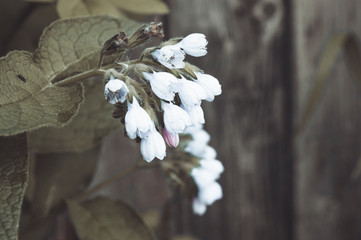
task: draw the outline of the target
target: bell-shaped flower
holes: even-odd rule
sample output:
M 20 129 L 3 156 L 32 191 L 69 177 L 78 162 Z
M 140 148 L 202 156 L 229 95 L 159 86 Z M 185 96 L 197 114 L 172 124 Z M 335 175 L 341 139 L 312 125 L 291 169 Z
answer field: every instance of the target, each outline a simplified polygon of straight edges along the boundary
M 214 159 L 204 159 L 200 160 L 200 167 L 204 169 L 205 169 L 212 174 L 214 174 L 217 179 L 224 170 L 224 167 L 222 163 L 218 160 Z
M 128 110 L 125 116 L 125 127 L 127 134 L 128 135 L 130 139 L 135 139 L 137 135 L 141 138 L 142 138 L 146 137 L 151 128 L 154 124 L 151 119 L 147 112 L 140 106 L 136 98 L 133 95 L 133 103 L 127 102 L 128 108 Z
M 194 33 L 189 35 L 179 42 L 178 44 L 186 54 L 196 57 L 200 57 L 206 55 L 207 53 L 207 49 L 206 47 L 208 43 L 204 34 L 196 33 Z
M 191 176 L 193 177 L 194 181 L 200 190 L 210 185 L 216 180 L 218 179 L 220 174 L 215 174 L 215 172 L 210 171 L 207 169 L 200 166 L 200 167 L 193 168 L 191 172 Z
M 178 79 L 178 81 L 176 84 L 178 88 L 178 93 L 181 100 L 183 106 L 188 109 L 192 109 L 193 107 L 198 106 L 201 104 L 201 100 L 205 99 L 206 97 L 205 93 L 202 87 L 198 84 L 192 81 L 190 81 L 182 77 L 182 79 Z
M 141 153 L 143 157 L 143 159 L 147 161 L 147 162 L 151 162 L 155 157 L 161 160 L 163 160 L 166 155 L 166 146 L 162 136 L 161 135 L 155 128 L 153 124 L 146 137 L 141 140 Z
M 180 107 L 171 103 L 167 103 L 163 101 L 162 100 L 161 105 L 161 106 L 164 112 L 163 118 L 165 127 L 172 135 L 178 133 L 183 133 L 186 127 L 190 126 L 192 124 L 188 114 Z
M 185 54 L 178 45 L 168 45 L 158 49 L 154 50 L 151 54 L 153 58 L 153 59 L 157 61 L 169 69 L 179 69 L 184 68 L 185 64 L 184 62 Z
M 171 101 L 174 99 L 174 95 L 175 95 L 172 89 L 174 82 L 178 80 L 177 79 L 174 75 L 166 72 L 155 72 L 151 73 L 143 72 L 143 75 L 146 80 L 150 82 L 151 88 L 155 95 L 164 100 Z
M 122 81 L 118 79 L 110 79 L 105 86 L 104 91 L 105 99 L 111 103 L 112 104 L 119 102 L 123 103 L 126 99 L 127 94 L 128 96 L 129 90 L 125 83 Z
M 220 95 L 222 92 L 221 86 L 216 78 L 208 74 L 204 74 L 199 72 L 197 72 L 194 74 L 198 77 L 194 81 L 202 87 L 204 91 L 206 96 L 205 100 L 211 102 L 213 101 L 215 96 Z
M 176 148 L 178 146 L 179 142 L 179 134 L 177 133 L 171 134 L 165 127 L 162 131 L 162 135 L 164 140 L 167 145 L 173 148 Z
M 201 202 L 200 202 L 198 198 L 194 198 L 192 203 L 193 211 L 194 213 L 201 216 L 202 215 L 206 212 L 207 205 Z
M 204 188 L 199 189 L 198 197 L 199 201 L 207 205 L 211 205 L 212 204 L 217 200 L 221 199 L 223 195 L 221 186 L 220 185 L 218 182 L 213 182 L 213 183 Z
M 183 104 L 181 104 L 181 108 L 185 110 L 189 116 L 191 120 L 192 124 L 196 125 L 197 124 L 203 124 L 205 123 L 204 114 L 203 110 L 200 105 L 194 105 L 196 106 L 189 108 L 191 109 L 186 108 Z

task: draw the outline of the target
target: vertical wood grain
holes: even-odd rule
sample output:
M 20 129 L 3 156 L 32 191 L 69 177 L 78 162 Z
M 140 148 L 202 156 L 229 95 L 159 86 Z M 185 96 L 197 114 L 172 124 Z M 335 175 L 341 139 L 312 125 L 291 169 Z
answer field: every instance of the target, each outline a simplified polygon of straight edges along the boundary
M 361 117 L 359 113 L 361 108 L 361 92 L 345 62 L 345 57 L 341 54 L 336 67 L 331 75 L 330 81 L 322 95 L 321 101 L 318 105 L 308 125 L 297 141 L 295 171 L 295 207 L 296 211 L 295 234 L 297 240 L 329 239 L 327 240 L 346 239 L 352 240 L 361 238 L 361 182 L 351 178 L 351 174 L 361 154 L 360 148 L 361 144 Z M 297 70 L 295 81 L 298 98 L 295 111 L 296 115 L 301 111 L 311 85 L 311 81 L 317 65 L 320 52 L 326 40 L 335 31 L 353 31 L 361 35 L 361 2 L 356 0 L 342 1 L 332 0 L 326 1 L 316 0 L 294 0 L 295 21 L 293 21 L 295 53 L 295 62 Z
M 179 232 L 194 233 L 202 239 L 279 239 L 291 239 L 292 231 L 292 170 L 287 145 L 289 141 L 289 116 L 287 104 L 291 101 L 289 93 L 290 79 L 286 78 L 288 65 L 286 55 L 285 4 L 280 0 L 237 1 L 233 0 L 220 1 L 216 0 L 169 0 L 171 11 L 168 20 L 168 27 L 171 37 L 197 32 L 205 33 L 209 42 L 209 54 L 200 59 L 188 58 L 192 63 L 196 63 L 207 72 L 218 78 L 222 84 L 223 92 L 212 104 L 204 104 L 206 117 L 206 128 L 212 136 L 211 144 L 218 150 L 218 157 L 225 165 L 225 172 L 221 178 L 224 194 L 224 198 L 209 208 L 205 216 L 201 217 L 192 216 L 189 205 L 180 205 L 177 210 L 178 218 L 176 227 Z

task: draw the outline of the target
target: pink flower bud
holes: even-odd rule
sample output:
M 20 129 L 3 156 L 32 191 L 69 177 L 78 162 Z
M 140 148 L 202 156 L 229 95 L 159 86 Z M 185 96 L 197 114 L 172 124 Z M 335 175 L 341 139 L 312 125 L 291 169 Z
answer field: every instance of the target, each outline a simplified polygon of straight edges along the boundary
M 165 143 L 169 146 L 173 148 L 176 148 L 178 146 L 179 142 L 179 137 L 178 133 L 173 134 L 173 136 L 165 127 L 162 131 L 162 133 Z

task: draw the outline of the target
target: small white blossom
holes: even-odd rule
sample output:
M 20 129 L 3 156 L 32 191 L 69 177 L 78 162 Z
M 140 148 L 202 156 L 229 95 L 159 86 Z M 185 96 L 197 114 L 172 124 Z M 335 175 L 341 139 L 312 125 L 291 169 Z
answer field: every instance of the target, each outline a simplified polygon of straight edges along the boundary
M 197 79 L 193 80 L 202 87 L 206 95 L 206 96 L 205 100 L 211 102 L 214 100 L 214 97 L 219 95 L 222 93 L 221 86 L 216 78 L 208 74 L 204 74 L 197 72 L 196 73 Z
M 218 178 L 220 174 L 224 171 L 224 167 L 222 163 L 218 160 L 214 159 L 202 159 L 200 162 L 200 166 L 213 174 L 214 174 L 218 177 L 215 178 Z
M 203 124 L 205 123 L 204 114 L 203 110 L 200 105 L 194 105 L 196 106 L 189 108 L 191 109 L 186 108 L 183 104 L 181 104 L 181 108 L 185 110 L 189 116 L 191 120 L 192 124 Z
M 206 55 L 207 53 L 207 49 L 206 47 L 208 43 L 204 34 L 196 33 L 194 33 L 189 35 L 179 42 L 178 44 L 186 54 L 196 57 L 200 57 Z
M 177 133 L 183 133 L 186 127 L 190 126 L 191 125 L 191 121 L 188 114 L 180 107 L 171 103 L 167 103 L 162 101 L 161 106 L 164 112 L 164 116 L 163 116 L 165 128 L 173 135 Z
M 205 99 L 206 97 L 205 93 L 202 87 L 196 83 L 192 81 L 190 81 L 182 77 L 182 79 L 178 79 L 178 81 L 176 84 L 179 96 L 181 100 L 183 106 L 188 109 L 192 109 L 193 107 L 198 106 L 201 104 L 201 100 Z
M 204 188 L 200 189 L 199 191 L 198 198 L 200 202 L 202 202 L 207 205 L 211 205 L 217 200 L 221 199 L 223 195 L 221 186 L 220 185 L 218 182 L 213 182 L 213 183 Z
M 169 73 L 165 72 L 155 72 L 151 73 L 143 72 L 143 76 L 149 81 L 153 92 L 157 96 L 161 99 L 167 100 L 168 101 L 172 101 L 174 98 L 174 92 L 172 91 L 172 87 L 174 82 L 178 79 L 173 75 Z
M 148 161 L 146 162 L 151 162 L 155 157 L 161 160 L 163 160 L 166 155 L 166 146 L 162 136 L 161 135 L 155 128 L 153 123 L 153 125 L 146 137 L 141 140 L 141 152 L 144 160 Z
M 196 198 L 192 200 L 194 201 L 192 203 L 193 211 L 193 212 L 198 215 L 203 215 L 206 211 L 206 206 L 207 208 L 206 204 L 203 203 L 199 201 L 200 200 Z
M 128 108 L 128 110 L 125 116 L 125 127 L 127 134 L 128 135 L 130 139 L 135 139 L 137 135 L 142 138 L 146 137 L 148 133 L 148 132 L 154 124 L 151 119 L 147 112 L 140 106 L 136 98 L 134 96 L 133 98 L 133 103 L 127 102 Z
M 126 99 L 127 94 L 128 96 L 129 90 L 125 83 L 122 81 L 118 79 L 110 79 L 105 86 L 104 91 L 105 99 L 111 103 L 112 104 L 119 102 L 123 103 Z
M 178 45 L 168 45 L 158 49 L 154 50 L 151 54 L 153 58 L 154 59 L 169 69 L 179 69 L 184 68 L 185 64 L 183 61 L 185 57 L 185 54 Z
M 219 175 L 214 172 L 200 166 L 200 167 L 193 168 L 191 172 L 191 176 L 192 176 L 199 189 L 202 189 L 210 185 L 216 180 L 218 179 Z

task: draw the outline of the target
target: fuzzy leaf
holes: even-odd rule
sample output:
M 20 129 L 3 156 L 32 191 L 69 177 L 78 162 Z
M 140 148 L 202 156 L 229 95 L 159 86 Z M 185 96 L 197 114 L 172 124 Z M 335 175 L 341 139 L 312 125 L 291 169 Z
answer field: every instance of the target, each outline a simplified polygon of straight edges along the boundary
M 28 162 L 26 136 L 24 133 L 16 136 L 6 137 L 0 137 L 0 239 L 8 240 L 17 239 L 18 229 L 19 224 L 21 207 L 27 182 L 27 176 Z
M 63 128 L 42 128 L 28 134 L 29 142 L 29 149 L 42 153 L 51 152 L 81 152 L 91 148 L 97 144 L 106 136 L 121 126 L 121 123 L 117 120 L 113 119 L 111 114 L 113 106 L 104 100 L 104 87 L 101 81 L 95 81 L 92 79 L 85 81 L 85 102 L 81 107 L 78 114 L 70 124 Z
M 154 239 L 153 235 L 142 220 L 137 214 L 134 209 L 124 202 L 116 201 L 103 197 L 98 197 L 87 202 L 80 204 L 69 200 L 67 203 L 71 219 L 75 226 L 78 237 L 82 240 L 116 240 L 120 239 L 143 240 L 152 240 Z
M 99 50 L 104 42 L 120 30 L 131 33 L 140 25 L 136 22 L 104 16 L 94 16 L 56 21 L 47 28 L 41 37 L 38 49 L 33 53 L 15 51 L 0 59 L 0 135 L 10 135 L 39 128 L 43 126 L 50 126 L 61 127 L 67 124 L 77 112 L 80 104 L 83 100 L 81 84 L 70 84 L 65 87 L 59 87 L 53 83 L 66 82 L 67 77 L 96 68 L 99 57 Z
M 159 14 L 165 14 L 169 13 L 169 9 L 166 4 L 162 1 L 158 0 L 134 0 L 130 1 L 126 0 L 106 0 L 110 2 L 115 6 L 125 11 L 130 12 L 136 14 L 146 15 Z
M 9 54 L 5 57 L 0 59 L 0 130 L 0 135 L 11 135 L 48 125 L 51 126 L 63 126 L 77 113 L 79 105 L 83 100 L 83 90 L 81 84 L 77 84 L 66 88 L 52 86 L 44 73 L 36 63 L 30 53 L 15 51 Z

